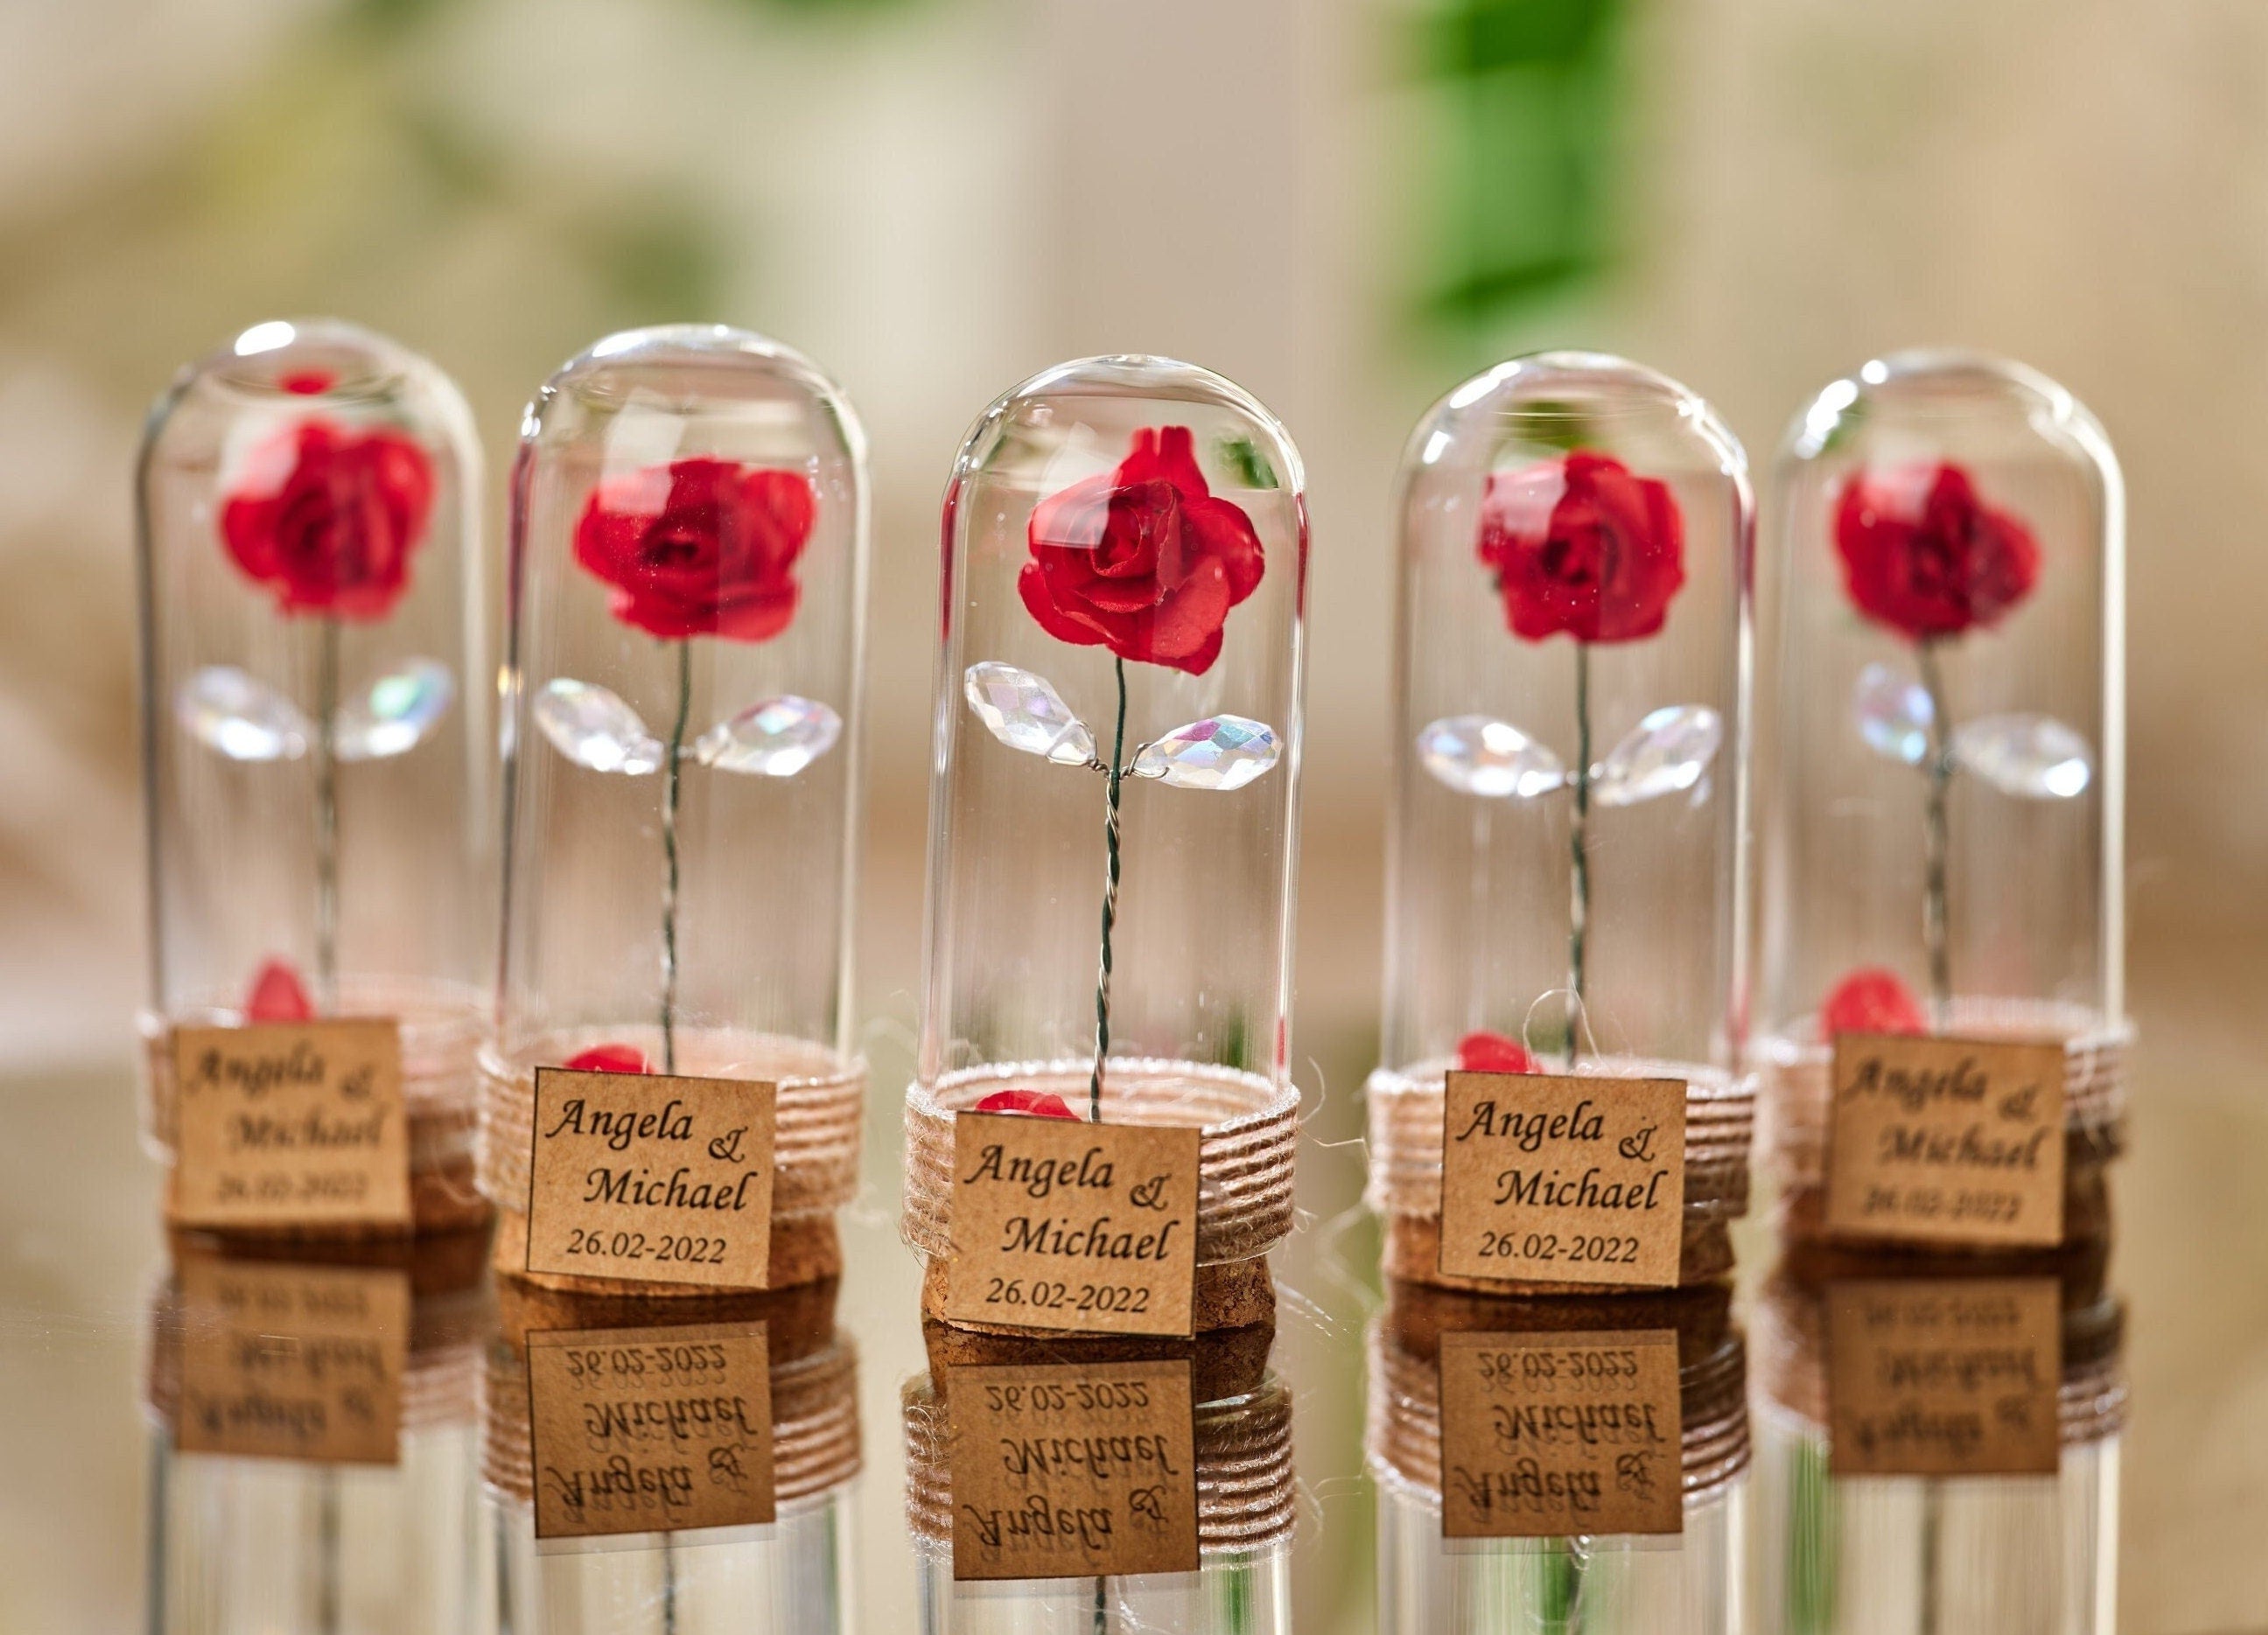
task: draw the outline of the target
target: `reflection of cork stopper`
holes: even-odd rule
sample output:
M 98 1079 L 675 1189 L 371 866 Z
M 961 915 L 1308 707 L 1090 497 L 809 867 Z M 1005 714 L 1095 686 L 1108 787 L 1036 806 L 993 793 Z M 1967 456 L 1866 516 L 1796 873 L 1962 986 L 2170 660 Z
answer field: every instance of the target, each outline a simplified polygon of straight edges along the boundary
M 1042 1366 L 1189 1360 L 1193 1401 L 1205 1403 L 1250 1396 L 1261 1388 L 1276 1332 L 1273 1322 L 1180 1338 L 1125 1336 L 998 1336 L 927 1320 L 923 1324 L 924 1347 L 932 1374 L 943 1374 L 954 1366 Z
M 1387 1222 L 1383 1267 L 1389 1278 L 1486 1294 L 1516 1295 L 1566 1293 L 1576 1285 L 1462 1276 L 1440 1270 L 1443 1175 L 1444 1075 L 1447 1064 L 1437 1060 L 1402 1072 L 1378 1069 L 1365 1086 L 1370 1165 L 1366 1202 Z M 1616 1057 L 1587 1063 L 1581 1071 L 1606 1077 L 1677 1079 L 1686 1083 L 1686 1121 L 1679 1282 L 1683 1287 L 1706 1284 L 1727 1276 L 1734 1266 L 1728 1225 L 1747 1212 L 1755 1108 L 1754 1079 L 1695 1064 Z M 1630 1293 L 1630 1285 L 1596 1285 L 1593 1293 Z
M 1270 1374 L 1246 1395 L 1197 1403 L 1193 1415 L 1198 1544 L 1203 1553 L 1258 1550 L 1290 1537 L 1296 1515 L 1290 1393 Z M 909 1381 L 902 1395 L 907 1464 L 907 1526 L 917 1543 L 929 1549 L 951 1550 L 953 1513 L 949 1418 L 952 1369 Z M 1043 1344 L 1037 1353 L 1007 1341 L 1014 1350 L 988 1358 L 990 1366 L 1059 1364 L 1067 1359 Z
M 1827 1355 L 1828 1290 L 1841 1282 L 1933 1284 L 2038 1278 L 2056 1279 L 2061 1312 L 2061 1374 L 2057 1393 L 2060 1440 L 2067 1447 L 2115 1435 L 2124 1423 L 2128 1392 L 2123 1366 L 2124 1307 L 2104 1289 L 2108 1248 L 2098 1242 L 2059 1249 L 2007 1249 L 1937 1255 L 1915 1250 L 1867 1251 L 1814 1243 L 1791 1243 L 1767 1280 L 1754 1316 L 1760 1383 L 1768 1400 L 1819 1428 L 1830 1424 L 1830 1375 Z
M 487 1223 L 491 1211 L 475 1182 L 475 1141 L 477 1121 L 476 1051 L 486 1015 L 475 995 L 453 985 L 405 978 L 350 977 L 341 980 L 340 1017 L 390 1017 L 398 1021 L 401 1052 L 401 1087 L 406 1116 L 413 1231 L 420 1234 L 466 1232 Z M 225 1026 L 241 1020 L 233 1010 L 209 1005 L 166 1017 L 145 1012 L 138 1022 L 144 1041 L 144 1143 L 161 1161 L 172 1164 L 177 1136 L 172 1031 L 175 1026 Z M 231 1229 L 231 1235 L 250 1241 L 334 1241 L 399 1236 L 394 1229 L 328 1224 Z
M 1442 1459 L 1440 1356 L 1444 1334 L 1602 1334 L 1668 1329 L 1676 1334 L 1683 1493 L 1688 1503 L 1718 1491 L 1748 1466 L 1749 1447 L 1745 1393 L 1745 1346 L 1732 1320 L 1730 1288 L 1721 1284 L 1640 1294 L 1506 1297 L 1445 1290 L 1419 1283 L 1391 1281 L 1388 1309 L 1371 1332 L 1366 1441 L 1371 1465 L 1428 1495 L 1439 1495 Z
M 1299 1106 L 1297 1091 L 1259 1075 L 1217 1065 L 1115 1057 L 1103 1083 L 1102 1123 L 1201 1129 L 1192 1328 L 1197 1334 L 1273 1322 L 1276 1297 L 1265 1256 L 1291 1232 Z M 946 1315 L 946 1263 L 950 1255 L 955 1115 L 999 1090 L 1015 1088 L 1059 1095 L 1070 1106 L 1084 1108 L 1089 1095 L 1088 1065 L 1052 1063 L 998 1065 L 948 1075 L 932 1086 L 914 1086 L 907 1091 L 903 1236 L 924 1260 L 923 1316 L 1003 1336 L 1035 1336 L 1047 1332 L 1015 1325 L 968 1323 Z
M 196 1267 L 223 1267 L 284 1278 L 334 1271 L 396 1277 L 408 1290 L 409 1328 L 401 1388 L 401 1429 L 406 1432 L 470 1422 L 477 1411 L 481 1348 L 492 1329 L 496 1307 L 483 1279 L 487 1236 L 475 1232 L 401 1240 L 255 1245 L 204 1232 L 169 1233 L 171 1266 L 151 1299 L 147 1389 L 149 1406 L 160 1424 L 172 1428 L 180 1398 L 183 1351 L 189 1324 L 211 1319 L 185 1307 L 184 1273 L 194 1278 Z
M 2068 1005 L 1973 997 L 1955 998 L 1947 1035 L 2017 1042 L 2061 1040 L 2065 1052 L 2066 1155 L 2063 1241 L 2067 1245 L 2108 1242 L 2111 1227 L 2106 1168 L 2124 1149 L 2127 1064 L 2133 1038 L 2131 1025 L 2105 1026 L 2093 1011 Z M 1783 1185 L 1776 1215 L 1784 1236 L 1813 1241 L 1824 1237 L 1829 1113 L 1832 1099 L 1832 1047 L 1823 1042 L 1774 1039 L 1761 1042 L 1757 1054 L 1764 1064 L 1764 1105 L 1759 1136 L 1760 1159 Z M 1964 1253 L 1960 1244 L 1934 1244 L 1939 1253 Z
M 772 1422 L 774 1488 L 778 1505 L 821 1494 L 856 1477 L 862 1463 L 854 1345 L 834 1327 L 837 1285 L 832 1278 L 775 1292 L 698 1292 L 659 1298 L 553 1289 L 512 1278 L 498 1282 L 499 1331 L 487 1355 L 482 1476 L 491 1490 L 520 1505 L 533 1502 L 533 1454 L 526 1342 L 530 1333 L 617 1329 L 628 1330 L 761 1321 L 765 1324 Z

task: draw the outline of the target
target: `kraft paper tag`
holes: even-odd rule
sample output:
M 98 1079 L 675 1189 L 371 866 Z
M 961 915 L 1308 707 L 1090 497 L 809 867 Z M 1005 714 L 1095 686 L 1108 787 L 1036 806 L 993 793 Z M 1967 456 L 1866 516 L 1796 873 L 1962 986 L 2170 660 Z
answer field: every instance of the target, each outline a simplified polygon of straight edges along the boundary
M 2058 1469 L 2061 1300 L 2055 1278 L 1837 1282 L 1827 1292 L 1830 1472 L 1834 1475 L 2043 1475 Z
M 526 1251 L 528 1270 L 743 1289 L 768 1287 L 774 1171 L 775 1085 L 762 1082 L 647 1074 L 619 1074 L 544 1067 L 536 1071 Z
M 331 1463 L 392 1464 L 397 1462 L 402 1381 L 407 1361 L 411 1300 L 409 1276 L 401 1269 L 315 1266 L 200 1258 L 183 1259 L 175 1273 L 180 1315 L 180 1389 L 174 1417 L 174 1446 L 180 1451 Z
M 1183 1360 L 1080 1366 L 953 1367 L 946 1374 L 955 1580 L 1077 1578 L 1194 1571 L 1199 1566 L 1191 1366 Z
M 407 1119 L 401 1095 L 399 1032 L 388 1019 L 341 1019 L 225 1027 L 186 1027 L 175 1029 L 171 1041 L 178 1132 L 169 1212 L 179 1225 L 219 1228 L 350 1226 L 407 1231 L 411 1222 Z
M 1107 1124 L 1023 1116 L 961 1113 L 954 1121 L 955 1158 L 946 1315 L 954 1319 L 1070 1331 L 1185 1337 L 1191 1333 L 1200 1131 L 1197 1129 Z
M 1683 1526 L 1682 1407 L 1675 1330 L 1644 1329 L 1592 1333 L 1444 1333 L 1440 1343 L 1442 1527 L 1449 1538 L 1513 1538 L 1680 1533 Z
M 763 1322 L 531 1333 L 526 1342 L 535 1536 L 540 1540 L 763 1525 L 776 1520 L 768 1334 Z
M 1934 1036 L 1840 1034 L 1835 1039 L 1828 1147 L 1826 1226 L 1830 1234 L 1934 1242 L 2051 1246 L 2062 1242 L 2065 1173 L 2065 1050 L 2058 1043 L 1992 1042 Z
M 1683 1245 L 1686 1087 L 1681 1079 L 1451 1072 L 1446 1077 L 1440 1271 L 1454 1276 L 1562 1283 L 1675 1286 L 1679 1279 Z

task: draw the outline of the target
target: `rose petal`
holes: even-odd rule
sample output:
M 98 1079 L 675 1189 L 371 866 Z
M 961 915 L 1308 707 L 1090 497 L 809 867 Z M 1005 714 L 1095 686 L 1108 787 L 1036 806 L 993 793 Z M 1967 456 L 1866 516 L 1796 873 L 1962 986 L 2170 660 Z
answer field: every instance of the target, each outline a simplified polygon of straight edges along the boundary
M 654 1071 L 644 1053 L 633 1046 L 616 1043 L 606 1043 L 589 1048 L 569 1058 L 563 1064 L 568 1070 L 622 1074 L 648 1074 Z
M 1072 1120 L 1079 1118 L 1058 1094 L 1022 1089 L 1006 1089 L 990 1094 L 978 1102 L 974 1110 L 982 1113 L 1003 1113 Z
M 1521 1044 L 1504 1035 L 1486 1030 L 1476 1030 L 1461 1038 L 1456 1048 L 1455 1066 L 1462 1071 L 1531 1074 L 1539 1071 L 1536 1060 Z
M 254 1022 L 288 1022 L 311 1020 L 315 1014 L 313 1005 L 296 969 L 285 961 L 269 960 L 258 969 L 245 1006 L 246 1020 Z
M 1828 997 L 1818 1013 L 1821 1032 L 1827 1040 L 1845 1032 L 1883 1034 L 1919 1035 L 1928 1031 L 1927 1020 L 1919 1001 L 1896 974 L 1881 968 L 1863 968 L 1847 975 Z

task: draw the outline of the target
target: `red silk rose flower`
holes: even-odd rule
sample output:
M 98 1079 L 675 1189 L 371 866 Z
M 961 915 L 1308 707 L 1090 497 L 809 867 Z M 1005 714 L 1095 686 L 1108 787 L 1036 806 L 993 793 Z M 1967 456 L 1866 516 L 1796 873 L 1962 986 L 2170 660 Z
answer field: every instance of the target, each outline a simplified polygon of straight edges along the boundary
M 1612 457 L 1580 450 L 1516 472 L 1490 475 L 1482 502 L 1477 554 L 1495 572 L 1509 628 L 1517 637 L 1535 642 L 1564 631 L 1582 643 L 1613 643 L 1649 637 L 1661 630 L 1669 604 L 1683 583 L 1682 515 L 1667 483 L 1637 475 Z
M 1881 968 L 1863 968 L 1848 974 L 1822 1003 L 1820 1013 L 1820 1029 L 1827 1040 L 1845 1032 L 1912 1035 L 1926 1033 L 1927 1022 L 1919 1002 L 1895 974 Z
M 1851 599 L 1866 616 L 1918 642 L 1994 624 L 2031 591 L 2039 574 L 2040 555 L 2036 539 L 2020 518 L 1985 505 L 1965 468 L 1944 462 L 1859 472 L 1844 486 L 1837 508 L 1834 537 Z
M 1535 1059 L 1520 1042 L 1489 1030 L 1479 1030 L 1466 1035 L 1458 1042 L 1454 1065 L 1460 1071 L 1470 1072 L 1531 1074 L 1540 1071 Z
M 813 530 L 818 504 L 811 480 L 796 471 L 696 456 L 607 479 L 592 492 L 576 528 L 572 552 L 578 563 L 612 589 L 611 612 L 620 621 L 664 640 L 712 636 L 752 643 L 770 640 L 792 622 L 800 594 L 794 567 Z
M 1021 570 L 1017 586 L 1027 608 L 1048 634 L 1070 644 L 1106 646 L 1119 659 L 1152 663 L 1201 675 L 1218 658 L 1227 614 L 1257 588 L 1265 570 L 1262 544 L 1250 519 L 1238 505 L 1212 496 L 1195 459 L 1192 435 L 1187 427 L 1168 426 L 1136 431 L 1130 453 L 1111 475 L 1086 478 L 1050 496 L 1034 509 L 1027 532 L 1031 559 Z
M 989 1094 L 979 1101 L 973 1110 L 982 1113 L 1001 1113 L 1076 1120 L 1079 1116 L 1057 1094 L 1021 1089 L 1006 1089 Z
M 314 1018 L 314 1006 L 295 968 L 282 960 L 270 960 L 261 964 L 250 988 L 245 1008 L 246 1020 L 254 1023 L 305 1021 Z
M 238 487 L 221 505 L 218 529 L 228 554 L 245 575 L 276 592 L 282 610 L 366 622 L 386 617 L 408 588 L 410 556 L 424 537 L 436 489 L 430 456 L 417 441 L 391 428 L 354 432 L 320 417 L 300 420 L 253 449 Z
M 568 1070 L 616 1074 L 650 1074 L 654 1070 L 642 1051 L 628 1044 L 607 1043 L 589 1048 L 570 1057 L 563 1064 Z

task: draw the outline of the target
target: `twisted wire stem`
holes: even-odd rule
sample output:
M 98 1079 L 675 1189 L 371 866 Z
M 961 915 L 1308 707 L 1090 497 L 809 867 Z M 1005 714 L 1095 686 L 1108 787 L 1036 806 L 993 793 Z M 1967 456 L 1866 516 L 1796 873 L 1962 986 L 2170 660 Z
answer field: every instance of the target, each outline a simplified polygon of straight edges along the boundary
M 1949 716 L 1934 642 L 1926 637 L 1916 644 L 1918 669 L 1931 705 L 1930 745 L 1925 831 L 1925 873 L 1924 932 L 1929 970 L 1934 1026 L 1941 1030 L 1949 1024 L 1952 1001 L 1948 924 L 1949 788 L 1955 769 Z
M 1571 1069 L 1578 1058 L 1584 1008 L 1588 909 L 1590 892 L 1587 831 L 1591 790 L 1592 732 L 1589 703 L 1589 644 L 1578 640 L 1575 648 L 1575 707 L 1577 731 L 1571 824 L 1571 901 L 1569 948 L 1570 985 L 1575 1001 L 1567 1020 L 1566 1054 Z
M 315 957 L 318 988 L 323 1013 L 335 1013 L 337 1006 L 339 895 L 337 767 L 337 717 L 340 686 L 341 630 L 336 618 L 323 618 L 318 652 L 316 795 L 316 900 Z
M 1110 1042 L 1109 987 L 1113 967 L 1112 942 L 1122 873 L 1120 822 L 1128 696 L 1124 659 L 1115 659 L 1117 699 L 1113 748 L 1108 763 L 1106 826 L 1107 880 L 1101 918 L 1101 939 L 1096 996 L 1096 1043 L 1090 1085 L 1090 1122 L 1100 1123 L 1104 1068 Z
M 689 639 L 679 642 L 679 689 L 677 709 L 666 754 L 662 825 L 666 866 L 663 896 L 662 938 L 662 992 L 659 1013 L 664 1072 L 674 1073 L 674 1032 L 678 985 L 677 913 L 680 887 L 680 859 L 677 830 L 683 742 L 690 715 L 692 683 Z

